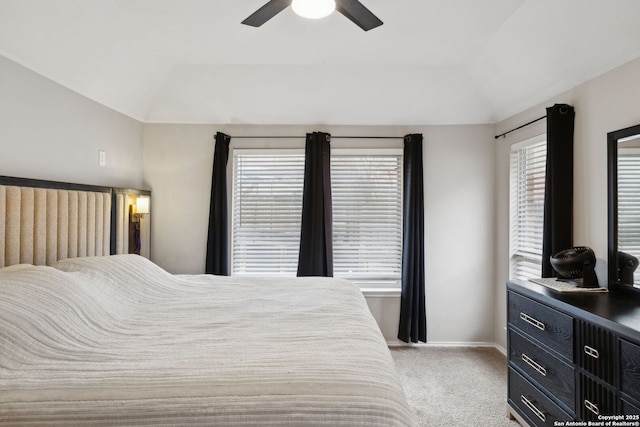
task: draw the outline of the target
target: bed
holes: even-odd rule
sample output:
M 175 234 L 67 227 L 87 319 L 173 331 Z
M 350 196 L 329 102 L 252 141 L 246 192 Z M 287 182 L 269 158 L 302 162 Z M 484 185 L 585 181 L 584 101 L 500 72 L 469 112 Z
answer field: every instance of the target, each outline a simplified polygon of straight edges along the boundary
M 175 425 L 410 426 L 418 425 L 404 395 L 389 351 L 359 289 L 348 281 L 324 278 L 270 278 L 252 279 L 203 275 L 172 275 L 139 255 L 71 256 L 38 265 L 19 263 L 0 268 L 0 425 L 104 426 Z

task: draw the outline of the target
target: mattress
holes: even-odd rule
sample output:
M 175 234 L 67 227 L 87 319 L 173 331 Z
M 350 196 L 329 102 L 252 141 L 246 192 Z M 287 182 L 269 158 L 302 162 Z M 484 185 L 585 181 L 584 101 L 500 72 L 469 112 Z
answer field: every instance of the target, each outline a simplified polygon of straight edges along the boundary
M 254 279 L 200 275 L 172 275 L 136 254 L 68 259 L 51 266 L 18 265 L 0 269 L 0 425 L 55 425 L 128 426 L 197 425 L 416 426 L 412 410 L 407 404 L 389 351 L 359 289 L 348 281 L 325 278 L 266 278 Z

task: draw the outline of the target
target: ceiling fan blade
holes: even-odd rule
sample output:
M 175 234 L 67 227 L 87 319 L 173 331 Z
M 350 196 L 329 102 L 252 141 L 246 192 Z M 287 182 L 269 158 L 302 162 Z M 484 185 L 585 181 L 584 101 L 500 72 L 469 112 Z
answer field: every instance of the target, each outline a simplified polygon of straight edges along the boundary
M 368 31 L 383 24 L 384 23 L 369 10 L 357 0 L 336 0 L 336 9 L 345 16 L 365 31 Z
M 263 6 L 243 21 L 242 20 L 242 24 L 244 24 L 255 27 L 259 27 L 279 13 L 290 5 L 292 0 L 271 0 Z

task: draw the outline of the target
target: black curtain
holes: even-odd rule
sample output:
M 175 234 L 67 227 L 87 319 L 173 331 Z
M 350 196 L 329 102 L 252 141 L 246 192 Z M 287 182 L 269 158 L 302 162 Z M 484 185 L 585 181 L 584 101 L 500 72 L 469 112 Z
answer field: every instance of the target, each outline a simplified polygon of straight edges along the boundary
M 226 169 L 228 160 L 229 151 L 230 137 L 218 131 L 215 136 L 215 145 L 211 191 L 209 224 L 207 245 L 206 266 L 206 274 L 229 275 L 228 230 L 227 178 L 227 173 Z
M 301 232 L 298 268 L 297 276 L 318 276 L 333 277 L 332 217 L 332 206 L 330 168 L 330 135 L 322 132 L 315 132 L 306 135 L 304 183 Z
M 572 247 L 573 242 L 573 145 L 575 112 L 572 106 L 564 104 L 557 104 L 552 107 L 547 108 L 547 154 L 545 190 L 542 266 L 542 277 L 555 277 L 556 273 L 550 262 L 550 257 L 559 251 Z
M 404 137 L 403 203 L 403 238 L 401 307 L 398 338 L 405 342 L 426 342 L 425 276 L 424 254 L 424 195 L 422 134 L 412 134 Z

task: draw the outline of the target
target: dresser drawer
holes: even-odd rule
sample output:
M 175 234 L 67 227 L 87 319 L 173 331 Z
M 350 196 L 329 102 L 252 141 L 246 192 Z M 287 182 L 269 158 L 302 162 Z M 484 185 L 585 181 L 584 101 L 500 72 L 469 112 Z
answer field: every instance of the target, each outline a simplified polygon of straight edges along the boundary
M 544 388 L 553 395 L 573 412 L 575 412 L 575 372 L 573 367 L 553 355 L 531 341 L 513 329 L 509 329 L 509 346 L 510 350 L 509 357 L 510 363 L 516 366 L 530 377 L 530 379 Z
M 640 346 L 631 343 L 622 339 L 620 341 L 620 387 L 621 391 L 627 394 L 637 401 L 640 401 Z
M 509 402 L 512 407 L 517 409 L 520 414 L 532 425 L 537 426 L 554 426 L 556 421 L 565 422 L 574 419 L 540 391 L 514 369 L 510 366 L 509 371 Z
M 578 413 L 581 420 L 599 420 L 599 416 L 608 415 L 614 415 L 618 413 L 617 406 L 618 400 L 613 389 L 605 386 L 601 383 L 590 378 L 584 374 L 579 374 L 580 396 L 579 402 L 580 406 Z
M 609 384 L 614 385 L 614 372 L 615 360 L 614 349 L 617 339 L 612 333 L 596 325 L 581 320 L 576 322 L 577 334 L 576 360 L 578 365 Z
M 573 318 L 552 308 L 548 307 L 523 296 L 513 292 L 509 292 L 508 301 L 509 306 L 508 319 L 510 324 L 525 332 L 532 337 L 556 351 L 561 355 L 566 357 L 569 361 L 573 362 Z

